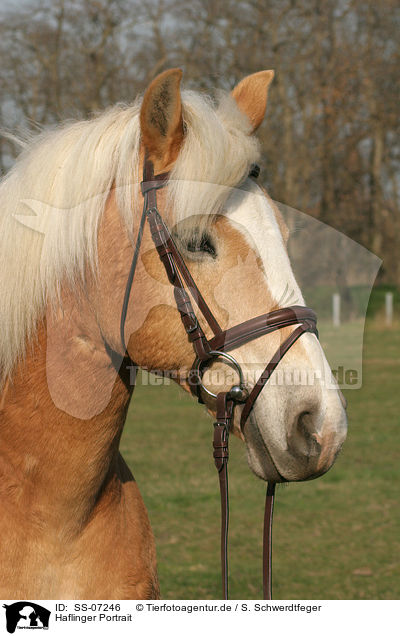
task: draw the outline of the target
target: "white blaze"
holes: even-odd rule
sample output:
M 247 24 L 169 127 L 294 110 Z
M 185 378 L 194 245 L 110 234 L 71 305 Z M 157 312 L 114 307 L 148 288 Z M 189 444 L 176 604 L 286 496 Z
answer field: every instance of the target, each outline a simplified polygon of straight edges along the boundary
M 314 449 L 304 441 L 302 423 L 298 428 L 298 416 L 306 413 L 308 435 L 315 434 L 320 441 L 329 439 L 329 457 L 333 458 L 344 439 L 346 430 L 346 417 L 337 386 L 319 342 L 313 334 L 305 333 L 300 340 L 300 344 L 290 349 L 279 364 L 278 370 L 292 380 L 280 384 L 274 381 L 268 382 L 259 395 L 251 416 L 252 424 L 247 433 L 249 462 L 255 472 L 265 478 L 266 456 L 270 456 L 279 472 L 288 479 L 307 478 L 309 470 L 307 456 Z M 287 307 L 293 305 L 306 305 L 294 276 L 277 219 L 272 205 L 261 189 L 249 180 L 242 189 L 235 191 L 228 200 L 226 216 L 230 219 L 262 261 L 266 285 L 276 307 Z M 271 358 L 279 342 L 279 336 L 276 332 L 251 342 L 232 354 L 244 366 L 249 368 L 251 377 L 255 381 Z M 304 382 L 304 377 L 310 378 L 312 382 Z M 304 453 L 304 459 L 300 461 L 298 456 Z M 254 292 L 262 294 L 262 289 Z

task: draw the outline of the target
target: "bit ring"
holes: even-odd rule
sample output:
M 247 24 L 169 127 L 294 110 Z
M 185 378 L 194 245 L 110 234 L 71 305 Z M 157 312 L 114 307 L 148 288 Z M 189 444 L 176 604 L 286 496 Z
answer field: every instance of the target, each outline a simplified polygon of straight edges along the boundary
M 239 384 L 233 385 L 228 393 L 233 393 L 229 396 L 237 402 L 244 402 L 247 398 L 247 391 L 244 384 L 244 379 L 243 372 L 241 367 L 234 357 L 227 353 L 222 351 L 210 351 L 209 354 L 212 358 L 224 358 L 225 363 L 233 367 L 237 371 L 239 378 Z M 206 388 L 202 381 L 203 374 L 207 364 L 210 362 L 210 359 L 205 360 L 201 360 L 197 358 L 192 368 L 196 372 L 199 379 L 198 383 L 198 387 L 204 391 L 209 396 L 213 398 L 217 398 L 217 395 Z

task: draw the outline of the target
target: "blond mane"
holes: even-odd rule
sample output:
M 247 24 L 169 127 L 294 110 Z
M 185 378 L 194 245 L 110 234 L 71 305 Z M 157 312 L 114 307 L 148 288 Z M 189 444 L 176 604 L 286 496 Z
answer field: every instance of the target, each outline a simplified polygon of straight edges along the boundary
M 62 284 L 73 286 L 83 283 L 87 265 L 95 271 L 97 262 L 97 233 L 110 189 L 115 185 L 118 206 L 129 235 L 133 239 L 139 201 L 139 155 L 140 139 L 139 116 L 141 99 L 129 106 L 118 105 L 89 120 L 64 124 L 54 130 L 41 133 L 27 143 L 15 165 L 0 184 L 0 252 L 2 261 L 0 272 L 0 385 L 10 373 L 17 360 L 23 357 L 27 344 L 35 334 L 38 322 L 43 318 L 48 304 L 57 302 Z M 250 124 L 229 95 L 222 94 L 217 105 L 206 96 L 184 91 L 182 95 L 184 120 L 186 131 L 184 143 L 172 172 L 168 195 L 168 222 L 174 223 L 191 217 L 186 226 L 191 231 L 199 231 L 197 213 L 201 213 L 203 221 L 220 211 L 229 188 L 241 182 L 258 155 L 258 144 L 250 134 Z

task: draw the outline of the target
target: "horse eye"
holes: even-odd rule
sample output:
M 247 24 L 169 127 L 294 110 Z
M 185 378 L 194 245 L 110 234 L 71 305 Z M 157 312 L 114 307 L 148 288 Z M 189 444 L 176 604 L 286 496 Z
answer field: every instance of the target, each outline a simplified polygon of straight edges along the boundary
M 214 245 L 211 239 L 208 235 L 204 234 L 200 237 L 195 237 L 190 240 L 187 244 L 187 250 L 194 253 L 203 252 L 207 253 L 216 258 L 216 250 Z
M 253 178 L 257 179 L 260 173 L 260 166 L 257 164 L 252 164 L 250 168 L 249 175 L 249 177 L 253 177 Z

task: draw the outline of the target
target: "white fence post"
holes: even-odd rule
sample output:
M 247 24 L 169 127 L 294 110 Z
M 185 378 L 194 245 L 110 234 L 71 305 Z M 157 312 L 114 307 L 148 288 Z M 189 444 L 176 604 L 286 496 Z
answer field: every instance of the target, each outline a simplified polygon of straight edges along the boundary
M 393 321 L 393 293 L 388 291 L 385 295 L 385 306 L 386 324 L 387 326 L 391 326 Z
M 340 294 L 338 293 L 334 293 L 332 297 L 332 304 L 333 320 L 333 324 L 336 328 L 340 326 Z

